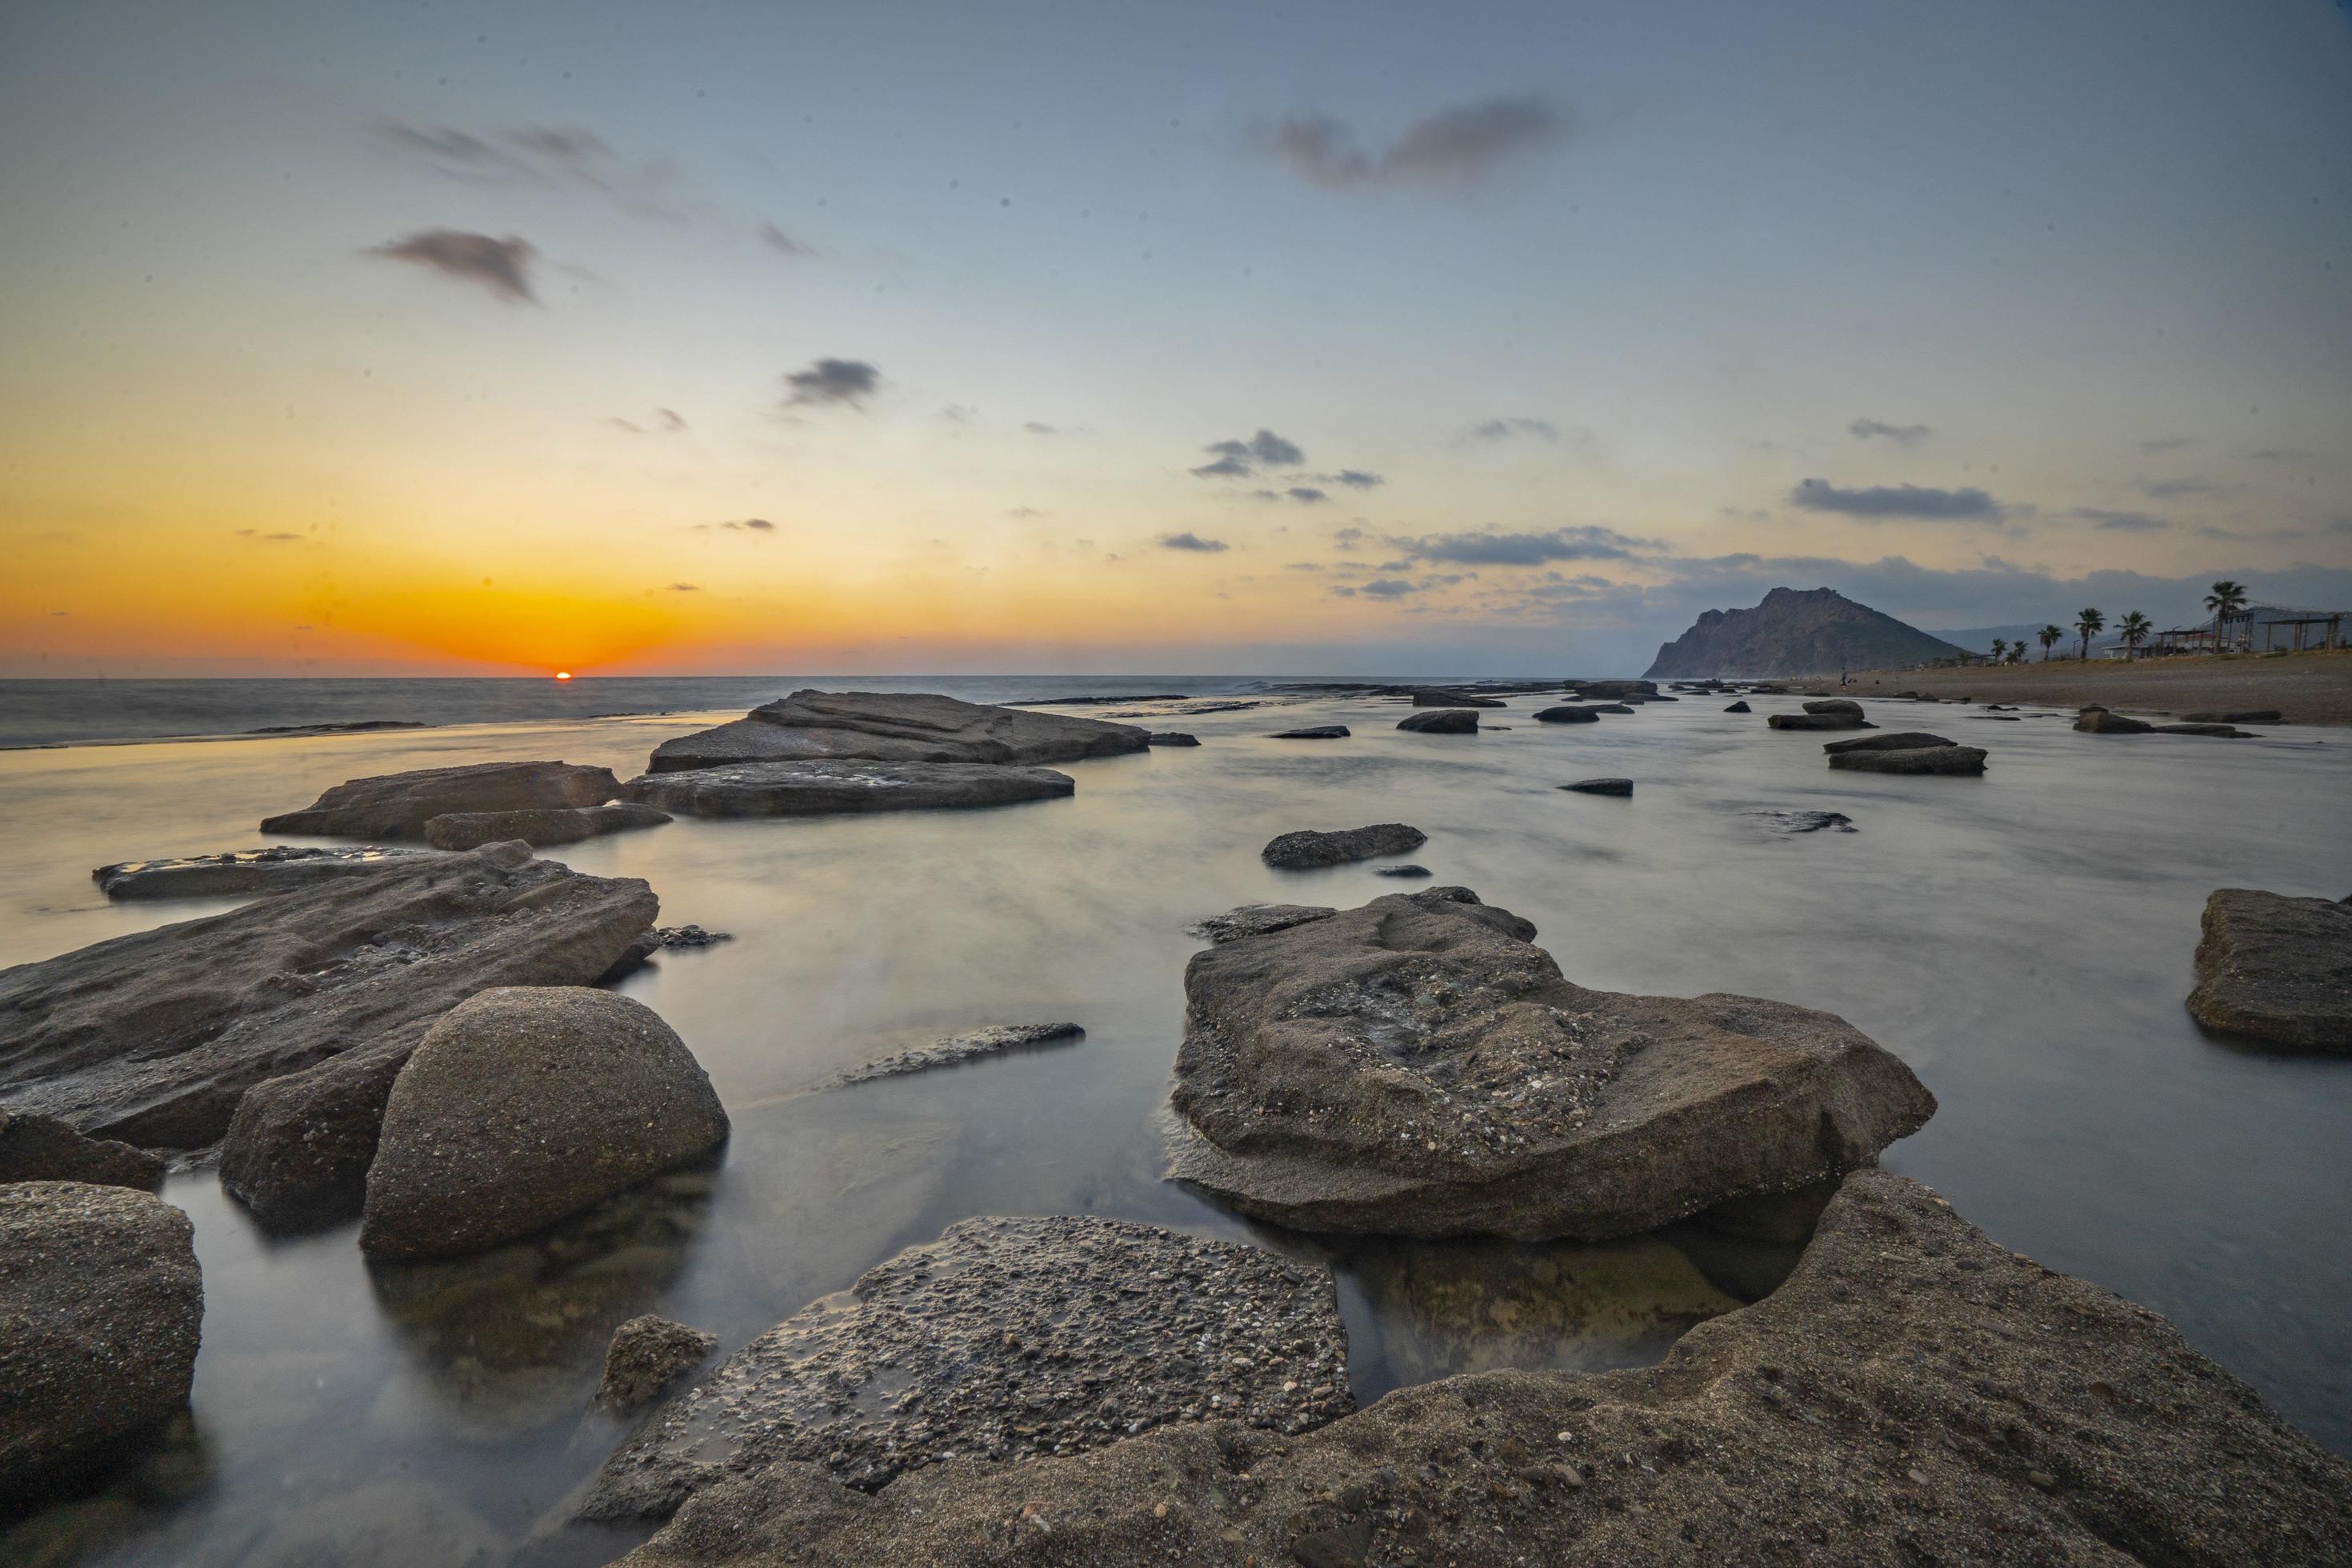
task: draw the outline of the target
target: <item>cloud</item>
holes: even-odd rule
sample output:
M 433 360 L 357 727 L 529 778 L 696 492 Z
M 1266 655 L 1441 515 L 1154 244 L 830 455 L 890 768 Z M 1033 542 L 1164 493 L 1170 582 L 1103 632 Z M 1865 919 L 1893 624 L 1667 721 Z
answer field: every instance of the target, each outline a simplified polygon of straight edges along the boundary
M 2173 526 L 2170 521 L 2142 512 L 2090 508 L 2075 508 L 2070 515 L 2093 522 L 2100 530 L 2133 532 L 2150 532 L 2167 531 Z
M 1381 185 L 1465 184 L 1477 180 L 1504 160 L 1563 137 L 1569 129 L 1567 114 L 1538 94 L 1496 97 L 1438 111 L 1411 123 L 1387 148 L 1366 153 L 1345 123 L 1325 115 L 1290 117 L 1264 138 L 1264 149 L 1308 183 L 1331 191 Z
M 2004 515 L 2003 508 L 1981 489 L 1946 489 L 1908 485 L 1842 489 L 1820 479 L 1806 479 L 1791 491 L 1789 503 L 1804 510 L 1832 512 L 1874 521 L 1898 517 L 1943 521 L 1997 521 Z
M 1928 439 L 1933 433 L 1930 427 L 1923 424 L 1897 426 L 1865 417 L 1853 420 L 1847 428 L 1856 439 L 1885 438 L 1901 447 L 1915 446 Z
M 777 525 L 771 521 L 758 516 L 736 521 L 730 521 L 720 523 L 721 528 L 767 533 L 774 532 Z
M 2137 481 L 2137 489 L 2150 498 L 2158 500 L 2216 496 L 2233 492 L 2242 487 L 2223 484 L 2200 476 L 2190 476 L 2173 479 Z
M 1318 488 L 1300 486 L 1290 488 L 1286 492 L 1289 499 L 1301 504 L 1312 505 L 1328 502 L 1329 498 L 1327 492 Z
M 1583 526 L 1535 533 L 1461 532 L 1412 538 L 1394 537 L 1388 542 L 1412 559 L 1446 563 L 1477 565 L 1532 565 L 1561 561 L 1624 560 L 1664 548 L 1659 542 L 1643 540 L 1598 526 Z
M 1370 489 L 1378 487 L 1385 483 L 1384 476 L 1361 469 L 1344 468 L 1330 477 L 1331 482 L 1356 489 Z
M 877 366 L 861 360 L 819 358 L 803 370 L 787 374 L 783 379 L 791 393 L 784 401 L 787 405 L 847 405 L 859 407 L 877 389 L 881 380 Z
M 689 593 L 701 591 L 698 584 L 681 582 L 675 582 L 667 585 L 667 591 L 676 593 Z
M 446 229 L 418 231 L 404 238 L 376 247 L 369 253 L 432 268 L 452 279 L 479 284 L 498 297 L 512 301 L 535 302 L 528 270 L 539 253 L 530 244 L 511 235 L 501 239 L 482 234 Z
M 1008 509 L 1004 514 L 1009 519 L 1033 520 L 1043 518 L 1045 514 L 1038 509 L 1027 505 Z
M 1030 434 L 1046 437 L 1055 436 L 1062 433 L 1059 427 L 1050 424 L 1037 421 L 1026 421 L 1022 427 Z
M 574 126 L 541 126 L 478 134 L 446 126 L 426 128 L 393 121 L 377 127 L 380 141 L 400 154 L 421 162 L 441 176 L 474 185 L 572 191 L 596 196 L 635 216 L 679 222 L 691 216 L 694 205 L 682 193 L 681 171 L 667 157 L 629 163 L 594 132 Z
M 1162 535 L 1158 542 L 1160 547 L 1171 550 L 1202 552 L 1220 552 L 1230 548 L 1224 541 L 1202 538 L 1191 531 Z
M 1555 444 L 1560 440 L 1562 433 L 1559 426 L 1547 420 L 1523 416 L 1491 418 L 1472 426 L 1464 434 L 1472 440 L 1497 442 L 1518 437 L 1528 437 Z
M 1195 477 L 1211 478 L 1247 478 L 1255 473 L 1253 467 L 1240 458 L 1224 458 L 1212 463 L 1193 468 L 1188 471 Z
M 1362 527 L 1349 526 L 1336 531 L 1332 537 L 1336 547 L 1344 551 L 1355 549 L 1367 535 L 1366 531 Z
M 687 420 L 674 410 L 665 407 L 655 407 L 651 422 L 643 425 L 619 416 L 609 417 L 604 422 L 612 426 L 635 435 L 657 434 L 666 435 L 682 433 L 689 427 Z
M 762 221 L 756 230 L 759 239 L 772 251 L 787 258 L 799 258 L 811 257 L 815 254 L 812 249 L 793 239 L 772 222 Z
M 1423 591 L 1421 585 L 1401 579 L 1382 578 L 1362 584 L 1358 591 L 1364 595 L 1392 599 Z
M 1248 440 L 1229 439 L 1213 442 L 1203 448 L 1214 460 L 1189 470 L 1193 476 L 1207 478 L 1246 478 L 1254 474 L 1257 464 L 1291 468 L 1305 463 L 1305 453 L 1297 445 L 1262 427 Z
M 265 542 L 301 542 L 305 537 L 299 532 L 278 531 L 265 532 L 250 528 L 236 530 L 237 536 Z
M 2305 449 L 2274 447 L 2252 450 L 2242 454 L 2246 458 L 2256 461 L 2286 463 L 2300 463 L 2313 460 L 2315 454 Z

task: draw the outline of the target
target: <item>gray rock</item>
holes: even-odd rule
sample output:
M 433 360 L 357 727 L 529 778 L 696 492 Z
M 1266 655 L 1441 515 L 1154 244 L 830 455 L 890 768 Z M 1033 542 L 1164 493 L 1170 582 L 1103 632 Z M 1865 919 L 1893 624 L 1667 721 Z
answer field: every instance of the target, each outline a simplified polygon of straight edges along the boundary
M 1768 727 L 1780 731 L 1836 731 L 1877 728 L 1856 714 L 1834 712 L 1822 714 L 1774 714 L 1768 717 Z
M 1245 936 L 1261 935 L 1310 921 L 1329 918 L 1338 912 L 1335 908 L 1278 904 L 1255 904 L 1242 906 L 1220 915 L 1209 917 L 1189 929 L 1191 933 L 1213 943 L 1223 943 Z
M 1477 733 L 1480 715 L 1475 710 L 1466 709 L 1446 709 L 1416 712 L 1398 723 L 1397 729 L 1407 731 L 1453 734 Z
M 1633 793 L 1633 780 L 1622 778 L 1591 778 L 1556 786 L 1560 790 L 1592 795 L 1630 798 Z
M 1295 729 L 1275 733 L 1269 738 L 1302 740 L 1316 740 L 1349 738 L 1351 732 L 1345 724 L 1330 724 Z
M 1412 689 L 1411 700 L 1413 706 L 1426 708 L 1496 709 L 1507 707 L 1504 700 L 1443 689 L 1425 688 Z
M 648 773 L 627 785 L 632 799 L 699 817 L 808 816 L 876 811 L 976 808 L 1070 796 L 1076 786 L 1070 776 L 1047 768 L 1008 764 L 809 761 L 753 763 Z
M 1749 704 L 1745 700 L 1736 701 L 1727 707 L 1724 710 L 1728 713 L 1737 713 L 1745 714 L 1752 711 Z
M 1834 698 L 1803 701 L 1801 705 L 1805 713 L 1816 715 L 1843 714 L 1857 717 L 1863 716 L 1863 709 L 1859 703 L 1850 699 Z
M 425 826 L 425 840 L 436 848 L 465 851 L 488 843 L 517 840 L 537 847 L 564 844 L 620 831 L 662 825 L 674 820 L 668 814 L 644 805 L 618 802 L 593 806 L 446 814 L 428 820 Z
M 1150 733 L 1147 738 L 1149 745 L 1155 748 L 1176 748 L 1197 747 L 1201 743 L 1197 737 L 1188 732 L 1173 731 L 1161 731 Z
M 1330 1273 L 1252 1247 L 1091 1216 L 969 1219 L 874 1268 L 845 1293 L 816 1302 L 753 1342 L 700 1384 L 668 1402 L 606 1464 L 583 1511 L 591 1520 L 666 1515 L 702 1488 L 781 1462 L 814 1462 L 834 1479 L 867 1491 L 949 1457 L 1008 1461 L 1091 1448 L 1171 1422 L 1227 1418 L 1244 1426 L 1295 1435 L 1350 1411 L 1343 1330 Z
M 727 1137 L 729 1121 L 700 1065 L 660 1016 L 633 999 L 585 987 L 515 987 L 485 992 L 453 1009 L 434 1025 L 397 1075 L 385 1106 L 376 1156 L 367 1172 L 361 1246 L 374 1258 L 417 1258 L 473 1252 L 530 1234 L 710 1151 Z
M 369 847 L 351 848 L 278 846 L 251 850 L 120 863 L 96 868 L 91 874 L 103 894 L 113 900 L 232 897 L 274 893 L 414 863 L 432 854 L 423 849 Z
M 1598 721 L 1600 710 L 1590 706 L 1570 705 L 1559 705 L 1537 710 L 1533 716 L 1538 722 L 1552 723 L 1579 723 Z
M 1335 831 L 1297 830 L 1277 836 L 1265 847 L 1260 855 L 1265 863 L 1278 868 L 1294 869 L 1322 868 L 1388 855 L 1406 853 L 1426 843 L 1426 834 L 1408 825 L 1391 823 Z
M 1750 814 L 1770 822 L 1782 832 L 1796 835 L 1823 831 L 1856 832 L 1850 817 L 1840 813 L 1811 810 L 1759 810 Z
M 2149 722 L 2126 717 L 2102 708 L 2092 708 L 2082 710 L 2073 726 L 2074 730 L 2086 732 L 2117 734 L 2147 733 L 2154 728 Z
M 1069 1043 L 1084 1037 L 1085 1030 L 1073 1022 L 993 1026 L 947 1038 L 929 1047 L 896 1053 L 836 1076 L 821 1087 L 836 1088 L 964 1063 L 984 1057 L 1054 1044 Z
M 1427 879 L 1433 874 L 1426 868 L 1416 864 L 1376 868 L 1374 873 L 1379 876 L 1412 879 Z
M 1824 743 L 1822 751 L 1831 755 L 1869 751 L 1897 751 L 1954 746 L 1958 743 L 1945 737 L 1920 731 L 1891 731 Z
M 1564 683 L 1567 689 L 1575 690 L 1586 697 L 1619 700 L 1633 698 L 1649 698 L 1657 695 L 1656 682 L 1646 679 L 1571 679 Z
M 188 1216 L 150 1194 L 118 1185 L 39 1181 L 0 1185 L 0 1518 L 10 1504 L 80 1484 L 129 1456 L 135 1443 L 186 1407 L 201 1332 L 203 1287 Z
M 612 1338 L 595 1402 L 623 1414 L 643 1407 L 704 1359 L 718 1342 L 715 1335 L 648 1313 L 621 1323 Z
M 1587 705 L 1587 710 L 1596 716 L 1604 714 L 1620 715 L 1630 715 L 1636 711 L 1635 708 L 1623 702 L 1606 702 Z
M 2186 1003 L 2190 1013 L 2208 1027 L 2303 1049 L 2352 1052 L 2352 903 L 2226 888 L 2210 894 L 2202 917 L 2202 935 L 2195 958 L 2200 981 Z
M 1984 773 L 1987 752 L 1981 748 L 1948 745 L 1887 751 L 1863 751 L 1832 754 L 1827 760 L 1832 769 L 1911 775 L 1976 775 Z
M 1924 1124 L 1935 1102 L 1902 1063 L 1835 1016 L 1746 996 L 1643 997 L 1590 991 L 1565 980 L 1528 922 L 1455 887 L 1381 898 L 1321 921 L 1196 952 L 1186 970 L 1187 1026 L 1176 1068 L 1171 1172 L 1253 1216 L 1307 1231 L 1594 1240 L 1637 1234 L 1737 1197 L 1786 1191 L 1871 1163 L 1886 1144 Z
M 123 1142 L 87 1138 L 67 1124 L 53 1118 L 0 1109 L 0 1184 L 36 1181 L 68 1181 L 153 1191 L 162 1186 L 166 1163 L 155 1154 Z
M 591 806 L 618 798 L 621 785 L 610 770 L 555 762 L 480 763 L 361 778 L 327 789 L 310 808 L 263 819 L 262 831 L 415 841 L 425 837 L 426 822 L 441 815 Z
M 1149 733 L 1138 727 L 1069 715 L 974 704 L 934 694 L 802 691 L 752 710 L 745 719 L 664 742 L 652 754 L 648 771 L 656 773 L 750 763 L 864 761 L 876 763 L 986 763 L 1024 766 L 1143 751 Z
M 2180 722 L 2154 725 L 2153 731 L 2159 733 L 2204 736 L 2219 738 L 2258 738 L 2251 732 L 2241 730 L 2231 724 L 2223 722 Z
M 2214 723 L 2232 725 L 2247 723 L 2273 723 L 2282 721 L 2282 711 L 2275 710 L 2230 712 L 2193 712 L 2184 716 L 2185 721 L 2192 723 Z

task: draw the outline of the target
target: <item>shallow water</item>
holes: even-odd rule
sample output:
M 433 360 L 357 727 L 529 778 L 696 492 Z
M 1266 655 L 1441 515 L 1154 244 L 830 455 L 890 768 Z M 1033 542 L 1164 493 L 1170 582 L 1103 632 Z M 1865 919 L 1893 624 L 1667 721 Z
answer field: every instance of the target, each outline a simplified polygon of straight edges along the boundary
M 2182 1010 L 2204 894 L 2227 884 L 2339 897 L 2352 889 L 2352 733 L 2277 727 L 2260 742 L 2080 736 L 2052 717 L 1994 725 L 1957 708 L 1891 708 L 1877 718 L 1991 748 L 1983 780 L 1831 773 L 1813 738 L 1734 715 L 1696 700 L 1573 727 L 1536 726 L 1519 698 L 1477 738 L 1397 733 L 1398 703 L 1361 698 L 1158 721 L 1201 734 L 1203 746 L 1071 764 L 1075 798 L 985 812 L 676 825 L 550 851 L 583 871 L 647 878 L 669 923 L 698 922 L 736 940 L 665 957 L 622 987 L 664 1014 L 709 1069 L 735 1122 L 722 1163 L 657 1184 L 549 1238 L 456 1264 L 370 1268 L 347 1227 L 290 1243 L 262 1239 L 203 1171 L 174 1176 L 165 1194 L 194 1216 L 208 1300 L 192 1438 L 110 1493 L 0 1535 L 0 1559 L 122 1563 L 600 1563 L 638 1537 L 562 1523 L 618 1426 L 586 1409 L 611 1326 L 649 1310 L 713 1330 L 730 1350 L 898 1249 L 973 1213 L 1096 1212 L 1259 1239 L 1338 1266 L 1358 1394 L 1488 1364 L 1608 1366 L 1654 1361 L 1683 1328 L 1769 1284 L 1785 1259 L 1685 1234 L 1599 1247 L 1323 1246 L 1246 1226 L 1159 1178 L 1159 1121 L 1181 1020 L 1187 924 L 1245 900 L 1349 904 L 1409 888 L 1359 866 L 1280 875 L 1255 852 L 1277 831 L 1405 820 L 1431 835 L 1411 859 L 1531 919 L 1570 977 L 1597 988 L 1748 992 L 1837 1011 L 1906 1059 L 1942 1101 L 1929 1127 L 1888 1152 L 2003 1243 L 2155 1307 L 2326 1444 L 2352 1453 L 2352 1062 L 2269 1055 L 2207 1038 Z M 105 904 L 87 876 L 100 862 L 254 846 L 253 822 L 352 775 L 498 757 L 556 757 L 635 772 L 652 743 L 701 721 L 673 717 L 246 742 L 95 747 L 0 755 L 12 835 L 0 868 L 0 963 L 19 963 L 227 904 Z M 808 1086 L 877 1056 L 990 1023 L 1081 1022 L 1083 1042 L 820 1094 Z M 1857 831 L 1789 835 L 1766 811 L 1843 811 Z M 1557 792 L 1555 784 L 1609 773 L 1638 781 L 1632 801 Z M 1349 742 L 1276 742 L 1266 731 L 1334 720 L 1355 726 Z

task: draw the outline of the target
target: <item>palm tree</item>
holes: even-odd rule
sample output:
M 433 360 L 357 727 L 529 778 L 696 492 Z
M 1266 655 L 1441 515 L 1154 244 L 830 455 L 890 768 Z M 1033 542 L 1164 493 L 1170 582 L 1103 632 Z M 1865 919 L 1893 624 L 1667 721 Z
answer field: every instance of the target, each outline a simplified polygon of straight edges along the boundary
M 2231 580 L 2221 580 L 2213 584 L 2211 591 L 2204 601 L 2205 607 L 2215 615 L 2215 652 L 2221 651 L 2224 627 L 2228 619 L 2246 605 L 2249 593 L 2242 584 Z
M 2043 652 L 2043 661 L 2048 662 L 2051 648 L 2064 637 L 2064 629 L 2056 624 L 2046 624 L 2037 635 Z
M 2003 638 L 1996 637 L 1990 640 L 1990 662 L 1996 665 L 2001 662 L 2004 652 L 2008 645 Z
M 2081 658 L 2087 662 L 2089 642 L 2092 637 L 2105 629 L 2104 614 L 2095 607 L 2082 609 L 2074 625 L 2082 638 Z
M 2138 647 L 2153 632 L 2152 623 L 2144 613 L 2135 610 L 2125 615 L 2118 626 L 2118 631 L 2130 657 L 2136 657 Z
M 2011 642 L 2006 662 L 2013 665 L 2022 662 L 2026 644 L 2021 637 Z

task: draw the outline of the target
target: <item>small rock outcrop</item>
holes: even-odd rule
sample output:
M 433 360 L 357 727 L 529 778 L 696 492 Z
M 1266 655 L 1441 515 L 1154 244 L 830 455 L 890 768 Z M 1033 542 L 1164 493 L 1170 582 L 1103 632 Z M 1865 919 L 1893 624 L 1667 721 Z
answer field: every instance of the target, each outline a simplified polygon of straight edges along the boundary
M 674 820 L 668 814 L 642 804 L 615 802 L 585 807 L 547 807 L 509 811 L 451 813 L 430 818 L 425 826 L 425 839 L 436 848 L 458 852 L 490 843 L 517 840 L 537 847 L 567 844 L 615 832 L 662 825 Z
M 9 1504 L 81 1484 L 127 1456 L 134 1445 L 187 1405 L 200 1337 L 204 1290 L 189 1219 L 179 1209 L 121 1185 L 37 1180 L 0 1185 L 0 1518 Z
M 121 1186 L 152 1192 L 161 1187 L 166 1170 L 164 1160 L 153 1153 L 120 1142 L 88 1138 L 57 1119 L 0 1108 L 0 1184 L 36 1181 L 62 1181 Z
M 373 1257 L 415 1258 L 469 1253 L 518 1238 L 712 1150 L 726 1138 L 730 1124 L 708 1077 L 677 1036 L 649 1007 L 613 993 L 581 987 L 516 987 L 485 992 L 447 1013 L 427 1033 L 396 1077 L 384 1109 L 377 1152 L 367 1173 L 361 1246 Z
M 2282 721 L 2282 711 L 2277 710 L 2265 710 L 2231 712 L 2194 712 L 2184 715 L 2184 721 L 2190 723 L 2213 723 L 2231 725 L 2249 723 L 2274 723 Z
M 1745 700 L 1734 701 L 1723 710 L 1727 713 L 1733 713 L 1745 714 L 1752 711 L 1750 705 Z
M 1379 876 L 1412 879 L 1429 879 L 1433 874 L 1428 868 L 1415 864 L 1377 868 L 1373 873 Z
M 1418 732 L 1453 734 L 1477 733 L 1479 726 L 1479 716 L 1476 710 L 1466 709 L 1441 709 L 1417 712 L 1400 721 L 1396 727 L 1400 731 Z
M 1571 679 L 1564 683 L 1565 688 L 1576 691 L 1584 697 L 1615 700 L 1653 698 L 1657 695 L 1656 681 L 1649 679 Z
M 1630 798 L 1633 793 L 1633 781 L 1623 778 L 1591 778 L 1556 786 L 1560 790 L 1589 795 Z
M 623 1414 L 633 1412 L 649 1403 L 709 1354 L 717 1343 L 717 1336 L 651 1313 L 624 1321 L 615 1331 L 608 1349 L 604 1372 L 595 1397 L 598 1404 Z
M 2217 738 L 2258 738 L 2253 732 L 2242 730 L 2227 722 L 2178 722 L 2154 725 L 2153 731 L 2158 733 L 2202 736 Z
M 1210 917 L 1189 928 L 1190 933 L 1213 943 L 1222 943 L 1247 936 L 1261 935 L 1310 921 L 1329 918 L 1338 912 L 1335 908 L 1283 904 L 1256 904 L 1242 906 L 1220 915 Z
M 2150 732 L 2155 727 L 2149 722 L 2126 717 L 2102 708 L 2083 710 L 2073 725 L 2074 730 L 2085 732 L 2113 734 L 2135 734 Z
M 252 850 L 120 863 L 96 868 L 91 874 L 102 893 L 113 900 L 239 897 L 274 893 L 414 863 L 429 856 L 429 850 L 378 847 L 309 847 L 277 846 Z
M 1413 689 L 1410 694 L 1412 706 L 1423 708 L 1502 709 L 1507 706 L 1504 700 L 1443 689 L 1424 688 Z
M 1780 731 L 1812 731 L 1873 729 L 1877 726 L 1866 721 L 1858 710 L 1853 712 L 1834 711 L 1821 713 L 1775 714 L 1768 716 L 1768 727 Z
M 1147 738 L 1148 744 L 1154 748 L 1180 748 L 1197 747 L 1201 743 L 1197 737 L 1188 732 L 1175 731 L 1160 731 L 1150 733 Z
M 1351 732 L 1348 726 L 1340 723 L 1299 728 L 1274 733 L 1270 738 L 1299 740 L 1318 740 L 1349 738 Z
M 1277 836 L 1264 847 L 1260 857 L 1267 865 L 1285 869 L 1318 868 L 1413 850 L 1426 842 L 1427 835 L 1405 824 L 1391 823 L 1335 831 L 1297 830 Z
M 2194 956 L 2200 982 L 2186 1002 L 2190 1014 L 2210 1028 L 2301 1049 L 2352 1052 L 2352 903 L 2226 888 L 2210 894 L 2202 917 L 2202 937 Z
M 821 1087 L 835 1088 L 925 1071 L 936 1068 L 958 1065 L 985 1057 L 1034 1048 L 1045 1045 L 1074 1042 L 1084 1037 L 1085 1030 L 1076 1023 L 992 1026 L 947 1038 L 930 1046 L 897 1053 L 835 1076 Z
M 1841 813 L 1813 810 L 1779 810 L 1762 809 L 1750 814 L 1767 821 L 1780 831 L 1792 836 L 1826 831 L 1851 833 L 1857 831 L 1851 818 Z
M 1827 760 L 1832 769 L 1909 775 L 1977 775 L 1985 772 L 1987 753 L 1982 748 L 1946 745 L 1893 750 L 1868 750 L 1832 754 Z
M 769 1331 L 659 1410 L 606 1464 L 583 1512 L 592 1520 L 667 1515 L 700 1489 L 782 1462 L 814 1462 L 833 1480 L 868 1492 L 951 1454 L 1003 1461 L 1097 1447 L 1170 1422 L 1227 1418 L 1243 1427 L 1298 1434 L 1351 1410 L 1341 1323 L 1331 1273 L 1248 1246 L 1091 1216 L 969 1219 L 876 1267 L 843 1294 L 818 1301 Z
M 1177 1062 L 1171 1171 L 1253 1216 L 1307 1231 L 1598 1240 L 1643 1232 L 1736 1198 L 1790 1191 L 1872 1162 L 1886 1144 L 1919 1128 L 1935 1101 L 1899 1060 L 1833 1015 L 1746 996 L 1643 997 L 1591 991 L 1565 980 L 1527 921 L 1454 887 L 1384 897 L 1331 918 L 1196 952 L 1186 969 L 1187 1027 Z
M 786 816 L 898 810 L 955 809 L 1011 805 L 1074 795 L 1076 784 L 1068 775 L 1047 768 L 1005 764 L 837 761 L 784 762 L 747 763 L 647 773 L 626 786 L 633 800 L 699 817 Z
M 1824 743 L 1822 749 L 1827 755 L 1836 755 L 1866 751 L 1895 751 L 1953 746 L 1958 743 L 1945 737 L 1921 731 L 1892 731 Z
M 751 763 L 854 761 L 913 763 L 978 763 L 1024 766 L 1139 752 L 1148 745 L 1148 732 L 1139 727 L 1069 715 L 971 703 L 936 694 L 827 692 L 809 689 L 751 710 L 744 719 L 664 742 L 654 751 L 647 771 L 657 773 Z
M 1539 723 L 1576 723 L 1597 722 L 1600 715 L 1600 710 L 1594 707 L 1579 705 L 1559 705 L 1537 710 L 1533 716 Z
M 1587 709 L 1592 715 L 1630 715 L 1638 711 L 1635 708 L 1621 701 L 1588 704 Z
M 609 769 L 554 762 L 479 763 L 360 778 L 327 789 L 310 807 L 263 819 L 262 831 L 399 840 L 422 840 L 430 819 L 446 814 L 501 812 L 593 806 L 619 797 L 621 784 Z

